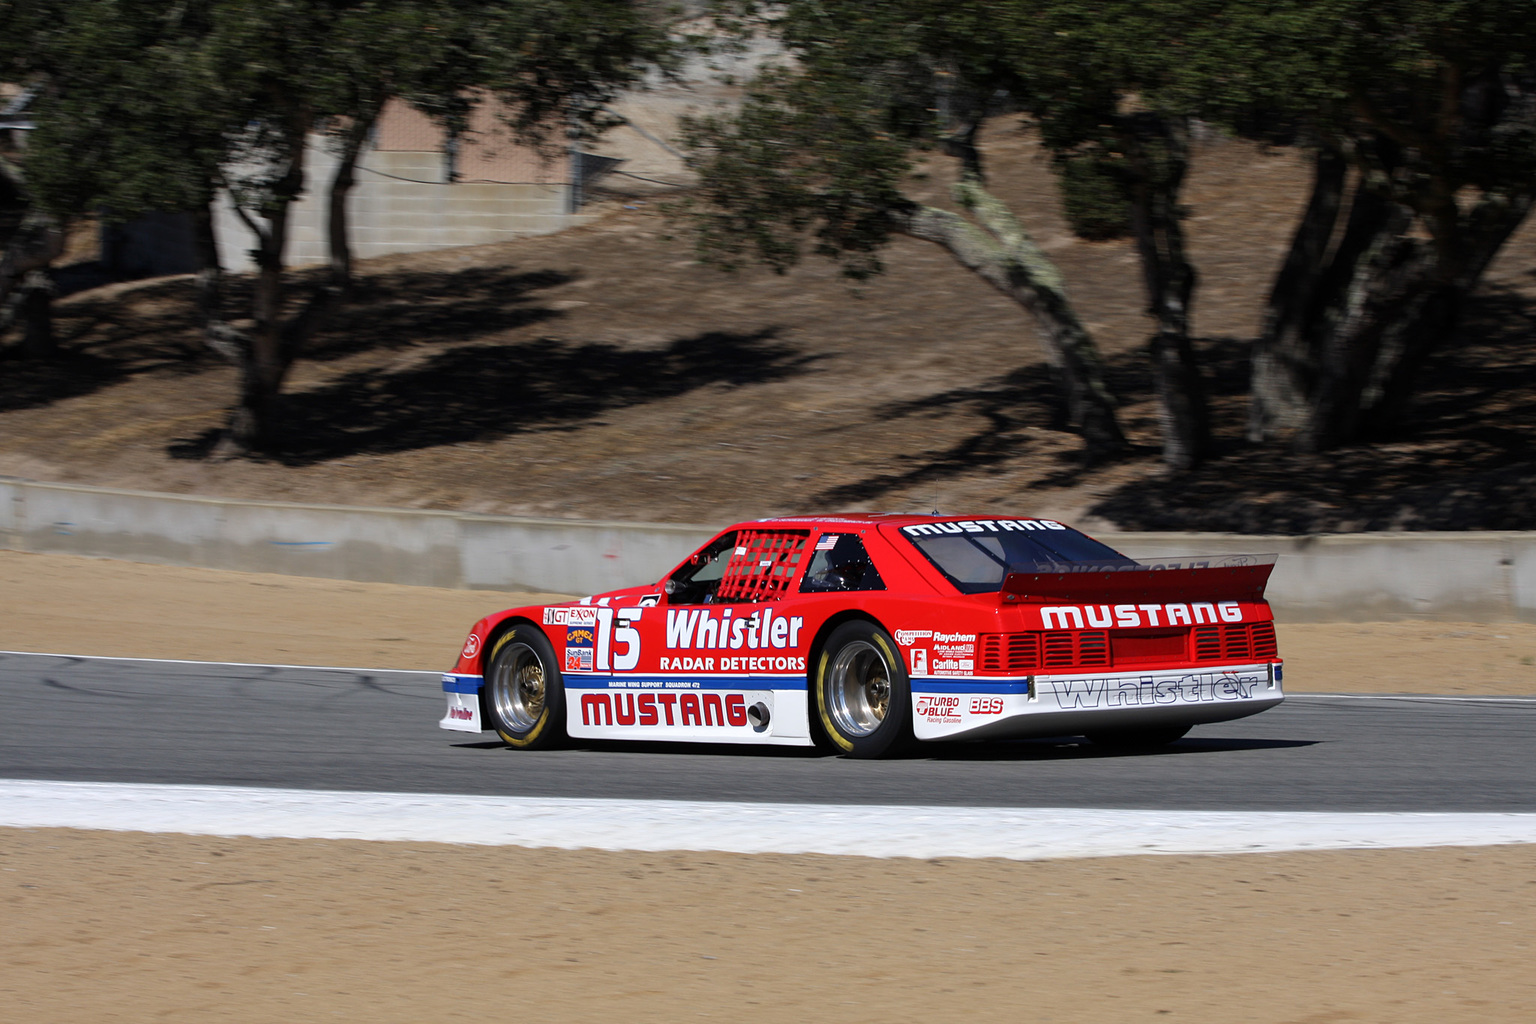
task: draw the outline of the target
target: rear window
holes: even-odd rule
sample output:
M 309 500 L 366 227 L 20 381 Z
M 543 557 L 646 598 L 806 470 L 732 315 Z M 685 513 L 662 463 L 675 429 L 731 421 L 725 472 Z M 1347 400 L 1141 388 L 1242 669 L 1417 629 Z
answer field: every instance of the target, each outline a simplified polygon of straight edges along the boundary
M 1135 566 L 1135 561 L 1079 532 L 1052 520 L 983 520 L 920 524 L 901 528 L 901 533 L 962 593 L 997 592 L 1008 572 L 1061 571 L 1075 565 L 1090 564 L 1103 567 Z

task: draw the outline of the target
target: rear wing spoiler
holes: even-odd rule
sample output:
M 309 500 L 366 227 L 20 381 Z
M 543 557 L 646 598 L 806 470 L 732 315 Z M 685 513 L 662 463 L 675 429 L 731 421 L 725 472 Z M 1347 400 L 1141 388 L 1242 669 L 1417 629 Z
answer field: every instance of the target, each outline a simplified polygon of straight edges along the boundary
M 1179 557 L 1129 564 L 1079 562 L 1010 571 L 1002 583 L 1000 600 L 1007 602 L 1082 602 L 1154 599 L 1159 602 L 1180 601 L 1262 601 L 1267 581 L 1277 562 L 1276 554 Z

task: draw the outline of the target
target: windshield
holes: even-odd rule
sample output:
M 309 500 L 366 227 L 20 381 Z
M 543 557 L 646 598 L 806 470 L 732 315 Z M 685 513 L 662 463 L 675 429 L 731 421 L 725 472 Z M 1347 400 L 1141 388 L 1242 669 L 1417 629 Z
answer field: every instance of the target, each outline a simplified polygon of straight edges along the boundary
M 920 524 L 901 528 L 901 533 L 963 593 L 998 592 L 1008 572 L 1049 571 L 1069 571 L 1073 565 L 1091 564 L 1099 568 L 1136 566 L 1133 560 L 1079 532 L 1051 520 L 985 520 Z

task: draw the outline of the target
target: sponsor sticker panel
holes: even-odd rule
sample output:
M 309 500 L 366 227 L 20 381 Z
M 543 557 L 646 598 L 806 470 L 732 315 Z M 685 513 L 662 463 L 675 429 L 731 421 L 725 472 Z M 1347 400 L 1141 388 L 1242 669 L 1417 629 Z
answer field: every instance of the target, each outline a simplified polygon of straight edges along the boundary
M 1164 706 L 1178 704 L 1203 704 L 1238 701 L 1263 697 L 1274 692 L 1267 666 L 1163 674 L 1135 673 L 1049 678 L 1037 678 L 1036 685 L 1041 704 L 1049 703 L 1062 710 Z
M 1243 606 L 1237 601 L 1214 602 L 1077 605 L 1040 606 L 1041 625 L 1045 630 L 1164 627 L 1243 622 L 1245 615 Z
M 1207 707 L 1223 703 L 1279 699 L 1278 683 L 1271 683 L 1268 665 L 1254 665 L 1219 670 L 1032 677 L 1032 686 L 1015 692 L 944 690 L 952 684 L 931 678 L 915 684 L 913 698 L 914 730 L 919 739 L 932 739 L 961 734 L 1011 716 L 1037 717 L 1097 710 L 1110 711 L 1183 705 Z M 991 687 L 994 683 L 978 681 L 961 685 Z
M 1008 715 L 1022 713 L 1030 707 L 1028 693 L 945 693 L 921 692 L 913 695 L 914 733 L 918 739 L 932 739 L 964 732 L 1000 720 Z
M 669 738 L 717 741 L 763 735 L 772 722 L 776 694 L 772 690 L 744 689 L 635 689 L 627 688 L 572 690 L 567 692 L 567 723 L 572 735 L 590 737 L 665 739 Z

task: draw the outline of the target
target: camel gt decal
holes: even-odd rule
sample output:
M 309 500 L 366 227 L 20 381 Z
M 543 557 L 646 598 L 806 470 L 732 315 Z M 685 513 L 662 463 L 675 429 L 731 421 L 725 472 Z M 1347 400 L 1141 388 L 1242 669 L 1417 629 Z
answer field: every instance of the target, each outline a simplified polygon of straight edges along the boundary
M 585 626 L 567 626 L 564 671 L 592 671 L 594 662 L 594 649 L 596 640 L 594 628 Z

